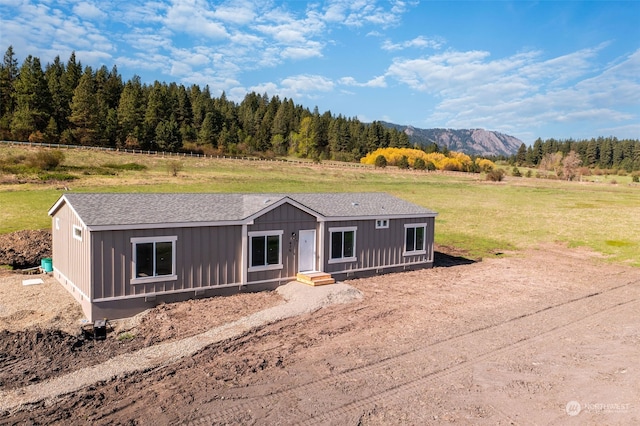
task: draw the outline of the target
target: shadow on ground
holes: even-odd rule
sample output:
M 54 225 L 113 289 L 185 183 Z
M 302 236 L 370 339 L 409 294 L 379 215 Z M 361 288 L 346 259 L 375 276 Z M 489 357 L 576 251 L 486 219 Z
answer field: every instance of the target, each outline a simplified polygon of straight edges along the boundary
M 446 248 L 434 252 L 434 267 L 449 267 L 472 264 L 479 261 L 465 256 L 458 253 L 454 253 Z

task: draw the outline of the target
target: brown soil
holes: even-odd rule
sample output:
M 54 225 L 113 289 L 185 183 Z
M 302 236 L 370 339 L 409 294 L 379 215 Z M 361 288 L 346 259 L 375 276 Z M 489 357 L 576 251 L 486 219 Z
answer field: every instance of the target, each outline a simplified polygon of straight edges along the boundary
M 436 268 L 347 281 L 365 294 L 362 301 L 328 307 L 314 313 L 284 320 L 209 347 L 170 366 L 118 378 L 11 412 L 0 412 L 0 424 L 350 424 L 640 424 L 640 270 L 606 263 L 590 252 L 551 245 L 524 252 L 511 253 L 478 262 L 470 261 L 461 253 L 439 251 Z M 188 336 L 281 302 L 274 292 L 247 294 L 160 306 L 135 319 L 114 324 L 115 329 L 104 342 L 82 342 L 77 339 L 79 312 L 65 314 L 73 300 L 48 276 L 43 285 L 22 287 L 18 275 L 0 277 L 0 352 L 0 392 L 47 379 L 156 342 Z M 8 295 L 21 291 L 46 292 L 51 301 L 45 305 L 23 294 L 5 306 Z M 134 339 L 119 341 L 116 336 L 127 330 Z M 68 324 L 68 333 L 60 331 L 64 322 Z
M 24 269 L 41 265 L 41 259 L 51 256 L 51 234 L 49 230 L 23 230 L 7 234 L 0 234 L 0 266 L 7 265 L 15 269 Z

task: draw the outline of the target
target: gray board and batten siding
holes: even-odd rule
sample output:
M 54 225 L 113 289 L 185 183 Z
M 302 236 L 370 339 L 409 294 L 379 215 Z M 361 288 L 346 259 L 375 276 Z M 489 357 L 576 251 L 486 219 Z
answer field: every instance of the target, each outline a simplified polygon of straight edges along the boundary
M 254 194 L 156 194 L 122 193 L 118 194 L 66 193 L 48 210 L 52 220 L 54 275 L 80 303 L 88 319 L 128 317 L 161 303 L 198 297 L 274 288 L 295 279 L 303 263 L 306 269 L 326 272 L 339 279 L 433 266 L 435 212 L 384 193 Z M 147 274 L 141 274 L 144 262 L 136 259 L 151 251 Z M 408 251 L 409 244 L 419 244 L 419 250 Z

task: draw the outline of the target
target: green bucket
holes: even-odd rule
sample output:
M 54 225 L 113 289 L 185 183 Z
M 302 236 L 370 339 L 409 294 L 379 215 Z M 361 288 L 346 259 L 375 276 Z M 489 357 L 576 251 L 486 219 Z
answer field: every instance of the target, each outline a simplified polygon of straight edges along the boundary
M 51 258 L 43 258 L 41 261 L 41 266 L 45 273 L 46 272 L 51 272 L 53 271 L 52 260 Z

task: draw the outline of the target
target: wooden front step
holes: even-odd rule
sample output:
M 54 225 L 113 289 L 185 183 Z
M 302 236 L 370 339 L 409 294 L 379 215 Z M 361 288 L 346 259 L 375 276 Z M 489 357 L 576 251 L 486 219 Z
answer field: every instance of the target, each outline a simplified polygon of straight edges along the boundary
M 297 274 L 297 281 L 306 284 L 313 286 L 327 285 L 335 283 L 335 279 L 332 278 L 330 274 L 322 272 L 302 272 Z

